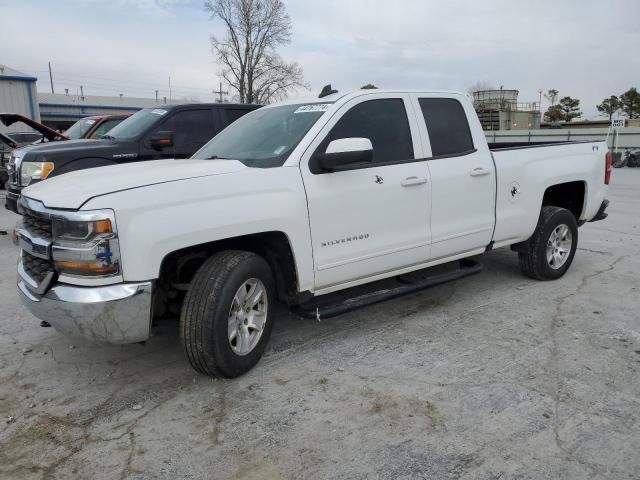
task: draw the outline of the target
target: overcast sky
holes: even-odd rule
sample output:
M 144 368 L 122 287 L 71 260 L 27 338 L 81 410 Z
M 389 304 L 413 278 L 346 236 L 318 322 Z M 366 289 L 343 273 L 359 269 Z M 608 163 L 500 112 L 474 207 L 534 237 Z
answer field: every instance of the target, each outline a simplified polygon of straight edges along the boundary
M 285 60 L 299 62 L 314 93 L 328 82 L 340 90 L 355 89 L 368 82 L 386 88 L 432 88 L 465 91 L 477 81 L 520 91 L 519 101 L 538 101 L 538 89 L 558 88 L 560 96 L 569 95 L 579 98 L 586 118 L 597 116 L 595 105 L 603 98 L 640 85 L 640 0 L 383 0 L 285 0 L 293 25 L 292 43 L 280 49 Z M 219 68 L 211 54 L 209 34 L 222 32 L 219 22 L 209 20 L 201 0 L 0 0 L 0 63 L 37 76 L 39 91 L 50 91 L 46 62 L 52 61 L 55 92 L 76 92 L 82 83 L 86 94 L 154 97 L 156 88 L 167 97 L 170 76 L 173 96 L 212 101 L 212 89 L 217 88 Z

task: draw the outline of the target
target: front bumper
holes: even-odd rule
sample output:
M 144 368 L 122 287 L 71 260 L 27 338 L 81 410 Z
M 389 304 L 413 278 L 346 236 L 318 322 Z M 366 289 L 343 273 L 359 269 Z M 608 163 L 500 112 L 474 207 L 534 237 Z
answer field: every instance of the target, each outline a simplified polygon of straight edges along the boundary
M 96 287 L 82 287 L 56 283 L 43 294 L 37 293 L 38 284 L 25 273 L 20 264 L 18 268 L 18 278 L 17 285 L 20 298 L 33 315 L 48 322 L 59 332 L 70 337 L 82 337 L 91 341 L 118 344 L 136 343 L 148 340 L 150 333 L 152 308 L 151 300 L 152 282 L 132 283 L 121 283 L 113 285 Z
M 15 213 L 19 214 L 17 203 L 20 197 L 21 193 L 21 189 L 17 188 L 11 184 L 7 184 L 8 188 L 6 193 L 5 204 L 5 208 Z

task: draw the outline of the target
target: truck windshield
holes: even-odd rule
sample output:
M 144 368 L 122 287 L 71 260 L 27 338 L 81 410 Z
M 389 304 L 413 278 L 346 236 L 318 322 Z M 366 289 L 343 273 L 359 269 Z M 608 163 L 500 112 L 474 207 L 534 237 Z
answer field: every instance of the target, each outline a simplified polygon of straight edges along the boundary
M 108 132 L 109 133 L 103 137 L 121 140 L 132 139 L 137 137 L 148 129 L 152 125 L 166 114 L 167 114 L 167 110 L 160 108 L 148 108 L 140 110 L 117 125 Z
M 244 116 L 222 131 L 201 149 L 191 157 L 195 159 L 232 159 L 240 161 L 250 167 L 266 168 L 279 166 L 283 165 L 289 155 L 303 137 L 328 108 L 330 104 L 298 104 L 258 109 Z
M 96 122 L 96 119 L 83 119 L 79 120 L 70 127 L 63 134 L 70 139 L 79 139 L 84 138 L 85 135 L 89 130 Z

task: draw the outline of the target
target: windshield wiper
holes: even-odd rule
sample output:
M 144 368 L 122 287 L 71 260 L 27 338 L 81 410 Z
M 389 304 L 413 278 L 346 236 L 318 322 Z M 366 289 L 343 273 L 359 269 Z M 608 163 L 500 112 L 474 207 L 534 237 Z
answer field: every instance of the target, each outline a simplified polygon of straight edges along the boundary
M 223 159 L 229 159 L 231 158 L 225 157 L 224 157 L 216 155 L 212 155 L 212 156 L 205 158 L 206 160 Z
M 101 136 L 102 139 L 111 139 L 115 140 L 116 138 L 110 135 L 106 134 Z

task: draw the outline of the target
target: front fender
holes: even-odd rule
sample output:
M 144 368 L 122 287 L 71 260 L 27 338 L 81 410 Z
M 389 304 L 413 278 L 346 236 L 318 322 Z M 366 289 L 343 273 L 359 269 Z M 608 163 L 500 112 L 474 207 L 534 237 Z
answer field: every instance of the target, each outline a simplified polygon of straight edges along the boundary
M 83 210 L 109 208 L 115 210 L 122 260 L 124 281 L 144 281 L 157 278 L 162 261 L 169 253 L 188 247 L 239 236 L 272 231 L 281 231 L 289 238 L 295 259 L 300 290 L 313 290 L 313 267 L 306 199 L 298 168 L 279 167 L 267 169 L 248 168 L 238 172 L 223 175 L 195 178 L 115 192 L 92 199 L 84 206 Z

